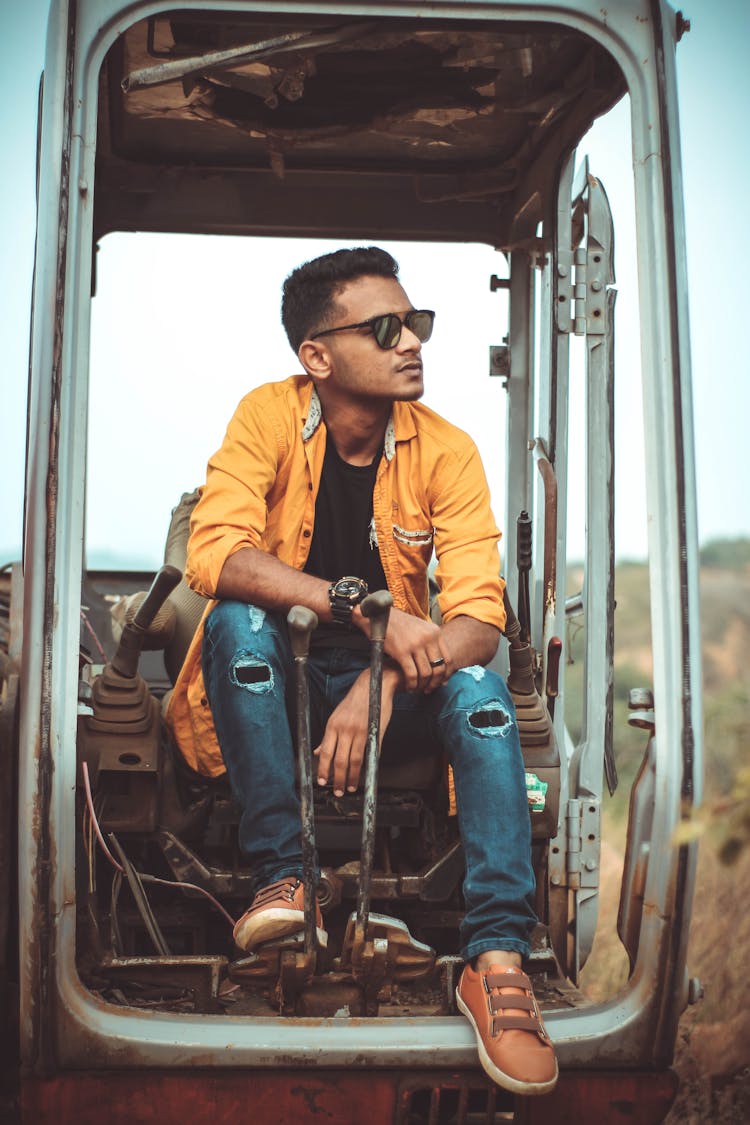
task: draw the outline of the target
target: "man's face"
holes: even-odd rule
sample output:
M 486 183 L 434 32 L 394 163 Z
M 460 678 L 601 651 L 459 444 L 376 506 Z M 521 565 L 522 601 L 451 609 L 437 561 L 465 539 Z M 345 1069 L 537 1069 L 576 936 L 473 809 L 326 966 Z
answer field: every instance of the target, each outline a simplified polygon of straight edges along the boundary
M 420 340 L 404 325 L 398 344 L 389 350 L 379 347 L 369 329 L 355 329 L 326 336 L 319 341 L 329 349 L 331 372 L 328 382 L 331 389 L 354 398 L 412 401 L 420 398 L 424 390 Z M 336 297 L 336 313 L 329 327 L 358 323 L 384 313 L 397 313 L 401 318 L 414 307 L 400 284 L 394 279 L 375 276 L 366 276 L 348 283 Z

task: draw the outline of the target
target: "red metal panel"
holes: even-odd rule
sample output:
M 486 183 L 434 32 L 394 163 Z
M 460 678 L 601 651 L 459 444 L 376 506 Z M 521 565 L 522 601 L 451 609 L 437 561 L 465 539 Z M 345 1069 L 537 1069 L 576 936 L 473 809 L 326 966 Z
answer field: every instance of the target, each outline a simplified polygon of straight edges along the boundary
M 129 1072 L 68 1072 L 47 1080 L 31 1079 L 22 1082 L 22 1125 L 175 1125 L 233 1125 L 250 1120 L 258 1125 L 287 1125 L 291 1122 L 325 1121 L 341 1125 L 362 1125 L 366 1122 L 391 1122 L 395 1116 L 396 1086 L 393 1075 L 377 1075 L 370 1071 L 320 1074 L 301 1071 L 220 1071 L 183 1073 L 151 1071 Z
M 29 1078 L 22 1082 L 22 1125 L 180 1125 L 236 1125 L 241 1121 L 253 1121 L 260 1125 L 283 1125 L 327 1121 L 335 1125 L 380 1125 L 411 1121 L 412 1096 L 432 1092 L 433 1110 L 438 1111 L 443 1093 L 455 1093 L 467 1088 L 479 1092 L 490 1087 L 480 1072 L 406 1074 L 402 1072 L 365 1070 L 317 1072 L 268 1070 L 264 1071 L 195 1071 L 189 1074 L 163 1071 L 71 1072 L 46 1079 Z M 521 1125 L 618 1125 L 656 1125 L 664 1119 L 677 1091 L 675 1072 L 640 1072 L 579 1072 L 562 1074 L 555 1090 L 549 1096 L 515 1099 L 513 1120 Z M 459 1121 L 471 1107 L 464 1096 L 445 1103 L 446 1120 Z M 505 1091 L 496 1090 L 498 1098 L 482 1102 L 491 1122 L 496 1109 L 507 1108 Z

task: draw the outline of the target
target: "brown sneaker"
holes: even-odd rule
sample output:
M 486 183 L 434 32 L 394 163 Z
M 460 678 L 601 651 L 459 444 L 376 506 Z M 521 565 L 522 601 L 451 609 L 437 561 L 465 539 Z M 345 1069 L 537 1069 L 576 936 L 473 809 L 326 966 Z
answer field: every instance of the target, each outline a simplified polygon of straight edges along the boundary
M 456 991 L 458 1007 L 471 1023 L 476 1034 L 480 1063 L 490 1078 L 500 1086 L 517 1094 L 534 1095 L 547 1093 L 555 1086 L 558 1076 L 558 1068 L 553 1046 L 544 1026 L 528 977 L 518 968 L 494 964 L 487 970 L 477 971 L 466 965 Z
M 235 925 L 233 932 L 234 940 L 238 947 L 249 953 L 261 944 L 287 936 L 304 928 L 304 888 L 301 880 L 290 877 L 280 880 L 258 891 L 251 905 Z M 327 946 L 327 934 L 323 927 L 321 913 L 316 900 L 316 929 L 319 946 Z

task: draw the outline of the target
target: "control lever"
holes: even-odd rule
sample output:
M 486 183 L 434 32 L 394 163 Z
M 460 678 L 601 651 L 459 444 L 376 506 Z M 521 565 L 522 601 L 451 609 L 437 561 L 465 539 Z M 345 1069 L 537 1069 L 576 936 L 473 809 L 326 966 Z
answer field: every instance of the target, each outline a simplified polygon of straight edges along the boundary
M 517 520 L 517 559 L 518 585 L 518 619 L 521 627 L 520 638 L 522 642 L 529 643 L 531 638 L 531 619 L 529 578 L 532 562 L 532 520 L 526 511 L 522 510 Z
M 380 590 L 368 595 L 361 604 L 362 614 L 370 620 L 371 653 L 367 742 L 366 747 L 366 764 L 360 873 L 354 941 L 355 946 L 364 943 L 370 904 L 370 892 L 374 851 L 375 823 L 377 796 L 377 784 L 384 643 L 393 599 L 388 590 Z
M 132 622 L 125 623 L 116 652 L 109 665 L 120 675 L 128 679 L 133 679 L 137 675 L 138 664 L 146 632 L 169 595 L 182 579 L 180 569 L 168 564 L 158 571 L 146 596 Z
M 311 609 L 297 605 L 291 608 L 287 618 L 296 673 L 296 703 L 298 756 L 301 814 L 301 844 L 303 864 L 304 904 L 304 950 L 306 955 L 314 954 L 317 947 L 315 916 L 315 839 L 311 750 L 309 686 L 307 668 L 310 640 L 312 633 L 318 625 L 318 617 Z
M 383 590 L 368 595 L 361 604 L 362 613 L 370 620 L 371 658 L 362 837 L 359 880 L 356 912 L 350 916 L 344 937 L 340 964 L 363 986 L 366 1013 L 374 1014 L 377 1009 L 378 993 L 396 980 L 412 980 L 430 975 L 434 968 L 436 955 L 432 948 L 413 938 L 404 922 L 397 918 L 369 912 L 374 852 L 384 643 L 392 600 L 390 592 Z

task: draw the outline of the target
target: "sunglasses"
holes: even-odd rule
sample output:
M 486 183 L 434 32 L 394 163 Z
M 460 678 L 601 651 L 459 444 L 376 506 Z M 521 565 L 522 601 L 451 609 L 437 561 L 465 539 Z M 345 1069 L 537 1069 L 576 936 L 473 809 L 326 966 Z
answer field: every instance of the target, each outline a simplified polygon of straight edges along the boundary
M 397 346 L 404 326 L 410 330 L 422 344 L 431 338 L 435 315 L 433 310 L 410 310 L 402 319 L 395 313 L 380 314 L 362 322 L 337 327 L 315 333 L 309 338 L 313 340 L 337 332 L 366 328 L 371 331 L 378 346 L 382 349 L 391 349 Z

